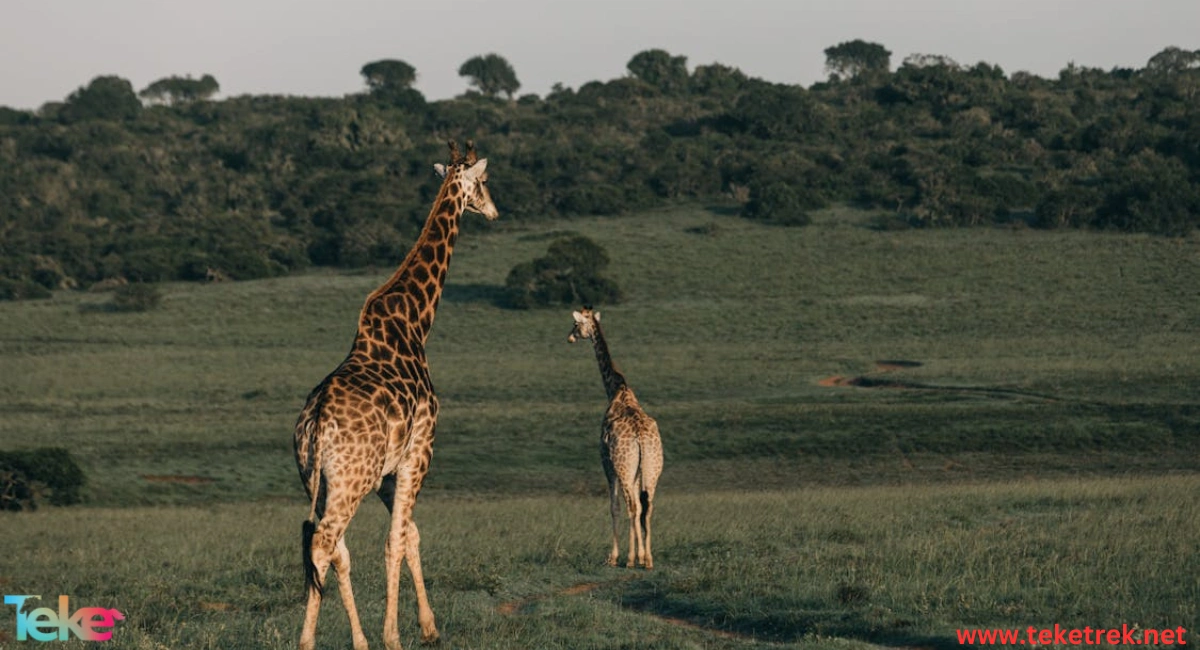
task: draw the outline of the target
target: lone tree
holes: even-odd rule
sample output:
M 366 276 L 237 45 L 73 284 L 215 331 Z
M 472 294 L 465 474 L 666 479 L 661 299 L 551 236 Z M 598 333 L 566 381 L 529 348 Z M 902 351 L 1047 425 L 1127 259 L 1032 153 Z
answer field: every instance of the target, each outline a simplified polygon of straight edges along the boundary
M 600 274 L 610 261 L 606 251 L 589 238 L 577 235 L 558 239 L 549 246 L 546 255 L 513 267 L 508 275 L 501 306 L 518 309 L 559 305 L 590 304 L 611 304 L 619 301 L 621 292 L 615 283 Z
M 634 77 L 668 94 L 681 93 L 687 89 L 689 80 L 685 56 L 674 56 L 661 49 L 650 49 L 635 54 L 627 64 L 627 68 Z
M 409 89 L 416 81 L 416 69 L 404 61 L 393 59 L 383 59 L 363 65 L 360 72 L 372 94 L 388 94 Z
M 854 79 L 859 77 L 866 73 L 885 72 L 889 70 L 891 52 L 880 44 L 857 39 L 826 48 L 824 52 L 826 56 L 826 71 L 833 78 L 839 79 L 843 78 Z
M 472 57 L 463 63 L 457 72 L 461 77 L 470 77 L 470 84 L 489 97 L 494 97 L 503 91 L 509 100 L 520 87 L 515 71 L 509 62 L 498 54 L 490 53 L 486 55 Z
M 199 100 L 208 100 L 220 90 L 219 82 L 210 74 L 205 74 L 199 79 L 193 79 L 190 75 L 185 77 L 173 76 L 157 80 L 138 93 L 138 96 L 153 103 L 168 103 L 172 105 L 184 104 Z

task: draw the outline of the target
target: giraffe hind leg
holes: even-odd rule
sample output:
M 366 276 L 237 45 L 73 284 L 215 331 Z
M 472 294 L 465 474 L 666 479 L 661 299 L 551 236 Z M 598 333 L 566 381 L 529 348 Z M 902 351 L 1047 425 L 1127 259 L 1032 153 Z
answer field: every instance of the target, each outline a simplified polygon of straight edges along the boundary
M 629 523 L 629 546 L 626 565 L 627 568 L 633 568 L 642 555 L 641 504 L 636 487 L 628 485 L 623 487 Z
M 653 569 L 653 565 L 651 524 L 653 513 L 653 491 L 641 490 L 640 495 L 642 507 L 642 524 L 644 548 L 644 554 L 642 562 L 643 566 L 647 569 Z
M 361 631 L 349 577 L 349 554 L 344 543 L 344 534 L 363 495 L 352 497 L 337 494 L 331 489 L 325 510 L 318 523 L 313 527 L 308 546 L 308 558 L 310 565 L 305 569 L 312 574 L 311 586 L 308 590 L 305 618 L 300 640 L 300 649 L 307 650 L 315 647 L 315 634 L 323 593 L 324 578 L 330 565 L 334 565 L 338 578 L 341 598 L 351 622 L 352 631 L 357 630 L 354 640 L 355 650 L 366 650 L 366 641 Z M 309 526 L 305 526 L 305 534 L 308 538 Z
M 338 542 L 332 562 L 337 575 L 339 590 L 351 627 L 353 643 L 355 650 L 366 650 L 368 646 L 362 629 L 353 595 L 353 590 L 350 578 L 350 555 L 343 536 Z

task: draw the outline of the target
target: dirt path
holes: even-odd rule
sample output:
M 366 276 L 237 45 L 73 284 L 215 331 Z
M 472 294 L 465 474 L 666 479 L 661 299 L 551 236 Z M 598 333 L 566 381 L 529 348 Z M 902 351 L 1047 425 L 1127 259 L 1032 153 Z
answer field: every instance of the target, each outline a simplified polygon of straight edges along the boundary
M 612 580 L 580 583 L 559 590 L 501 603 L 496 610 L 503 615 L 516 615 L 526 613 L 530 605 L 551 598 L 563 596 L 573 596 L 592 592 L 598 589 L 628 582 L 636 578 L 637 574 L 630 574 Z M 635 612 L 673 626 L 699 632 L 726 639 L 762 643 L 774 643 L 751 636 L 705 626 L 683 619 L 660 615 L 640 609 L 625 607 L 626 611 Z

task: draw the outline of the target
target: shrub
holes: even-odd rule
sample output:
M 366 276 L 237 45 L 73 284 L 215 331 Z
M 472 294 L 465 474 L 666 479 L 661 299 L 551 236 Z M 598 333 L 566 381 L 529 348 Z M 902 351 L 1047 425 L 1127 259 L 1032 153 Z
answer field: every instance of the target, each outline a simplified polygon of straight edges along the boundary
M 807 212 L 801 196 L 791 185 L 781 182 L 765 184 L 753 184 L 750 189 L 750 201 L 743 207 L 742 216 L 751 219 L 777 225 L 794 226 L 803 226 L 811 223 L 811 218 Z
M 161 294 L 155 285 L 142 283 L 132 283 L 117 288 L 113 293 L 110 305 L 111 311 L 128 312 L 144 312 L 158 307 L 161 300 Z
M 44 299 L 51 297 L 51 291 L 46 287 L 31 280 L 0 278 L 0 300 Z
M 606 250 L 584 236 L 561 237 L 551 244 L 545 256 L 518 265 L 512 268 L 506 280 L 505 289 L 500 300 L 501 306 L 516 309 L 561 305 L 588 304 L 613 304 L 620 300 L 620 291 L 615 283 L 600 275 L 609 262 Z
M 0 452 L 0 510 L 35 510 L 39 500 L 44 499 L 52 505 L 63 506 L 81 502 L 81 490 L 85 482 L 85 475 L 65 448 L 40 448 L 31 450 Z

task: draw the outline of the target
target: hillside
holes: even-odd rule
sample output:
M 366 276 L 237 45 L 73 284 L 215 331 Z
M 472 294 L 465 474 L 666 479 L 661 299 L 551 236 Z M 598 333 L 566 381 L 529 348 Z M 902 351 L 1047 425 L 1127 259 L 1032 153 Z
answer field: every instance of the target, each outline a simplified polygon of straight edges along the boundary
M 1198 53 L 1168 46 L 1141 69 L 1096 70 L 1067 65 L 1055 80 L 1004 70 L 985 62 L 967 66 L 941 56 L 915 55 L 893 67 L 883 46 L 859 42 L 871 56 L 830 47 L 831 79 L 808 88 L 757 80 L 720 63 L 694 66 L 659 49 L 633 55 L 628 76 L 537 95 L 512 95 L 513 83 L 483 84 L 454 100 L 429 102 L 410 86 L 414 71 L 392 78 L 366 64 L 367 92 L 342 98 L 243 96 L 211 100 L 218 80 L 161 80 L 137 96 L 127 80 L 114 76 L 96 78 L 62 101 L 49 102 L 36 113 L 0 108 L 0 298 L 39 297 L 56 288 L 85 287 L 102 280 L 157 281 L 204 279 L 210 268 L 240 280 L 279 276 L 314 266 L 357 268 L 395 260 L 422 222 L 436 186 L 430 165 L 443 159 L 445 140 L 474 138 L 497 171 L 493 193 L 502 212 L 520 220 L 622 214 L 698 200 L 764 221 L 803 224 L 811 212 L 837 203 L 888 211 L 890 227 L 966 226 L 1020 221 L 1044 228 L 1082 228 L 1177 235 L 1194 231 L 1200 211 L 1200 70 Z

